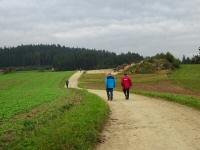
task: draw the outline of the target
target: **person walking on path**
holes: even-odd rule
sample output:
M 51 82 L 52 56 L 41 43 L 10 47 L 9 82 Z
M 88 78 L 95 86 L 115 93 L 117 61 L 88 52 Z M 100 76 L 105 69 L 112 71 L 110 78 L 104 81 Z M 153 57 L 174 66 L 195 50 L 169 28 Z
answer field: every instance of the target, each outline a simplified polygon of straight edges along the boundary
M 106 78 L 106 83 L 105 81 L 107 96 L 109 101 L 110 99 L 112 102 L 113 98 L 113 90 L 116 86 L 116 81 L 114 77 L 113 77 L 111 73 L 109 73 Z
M 132 82 L 128 75 L 127 75 L 125 72 L 124 77 L 122 77 L 121 82 L 121 86 L 122 86 L 125 97 L 128 101 L 129 97 L 129 91 L 132 86 Z
M 69 88 L 69 80 L 67 80 L 66 83 L 66 87 Z

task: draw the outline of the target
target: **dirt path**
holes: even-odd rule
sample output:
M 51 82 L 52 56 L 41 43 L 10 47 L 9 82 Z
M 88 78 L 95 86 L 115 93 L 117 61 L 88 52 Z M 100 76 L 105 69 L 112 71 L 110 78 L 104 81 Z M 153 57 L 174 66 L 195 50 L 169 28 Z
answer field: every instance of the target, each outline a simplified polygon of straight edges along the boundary
M 114 101 L 108 103 L 111 109 L 111 113 L 110 118 L 108 122 L 105 127 L 101 137 L 101 143 L 97 145 L 97 150 L 200 150 L 200 112 L 188 107 L 184 106 L 174 103 L 146 97 L 142 96 L 134 95 L 130 94 L 130 100 L 124 100 L 124 95 L 120 92 L 114 92 Z M 78 83 L 77 80 L 82 73 L 78 72 L 71 77 L 71 82 L 76 84 L 71 84 L 71 88 L 72 87 L 76 88 Z M 106 95 L 105 91 L 99 90 L 88 90 L 91 92 L 96 94 L 105 99 L 106 99 Z

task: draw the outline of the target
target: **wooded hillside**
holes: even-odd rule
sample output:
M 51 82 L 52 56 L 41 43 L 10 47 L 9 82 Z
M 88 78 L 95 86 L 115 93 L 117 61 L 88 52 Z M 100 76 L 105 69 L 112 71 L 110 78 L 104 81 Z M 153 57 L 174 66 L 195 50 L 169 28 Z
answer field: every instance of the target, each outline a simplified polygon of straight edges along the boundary
M 81 68 L 82 69 L 95 69 L 115 67 L 122 64 L 126 63 L 126 64 L 135 62 L 136 63 L 142 61 L 143 57 L 136 53 L 129 52 L 125 54 L 123 53 L 119 55 L 115 53 L 102 50 L 89 49 L 81 48 L 73 48 L 57 45 L 20 45 L 22 46 L 0 48 L 0 68 L 13 67 L 29 67 L 33 66 L 42 67 L 49 67 L 49 68 L 53 67 L 59 70 L 72 70 Z

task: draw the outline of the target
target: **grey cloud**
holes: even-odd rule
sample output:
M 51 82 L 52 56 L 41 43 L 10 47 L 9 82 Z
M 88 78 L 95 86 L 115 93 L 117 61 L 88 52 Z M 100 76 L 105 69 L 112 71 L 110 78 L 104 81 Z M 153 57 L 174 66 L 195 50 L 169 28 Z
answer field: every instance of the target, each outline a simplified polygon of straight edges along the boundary
M 103 0 L 99 1 L 95 0 L 40 0 L 0 0 L 0 47 L 5 45 L 9 46 L 21 44 L 38 43 L 58 43 L 70 46 L 75 46 L 111 50 L 116 52 L 133 51 L 146 55 L 152 55 L 158 52 L 170 51 L 180 58 L 183 54 L 190 55 L 195 53 L 199 43 L 200 35 L 200 16 L 199 18 L 200 10 L 197 8 L 200 4 L 200 0 L 173 0 L 175 1 L 167 0 Z

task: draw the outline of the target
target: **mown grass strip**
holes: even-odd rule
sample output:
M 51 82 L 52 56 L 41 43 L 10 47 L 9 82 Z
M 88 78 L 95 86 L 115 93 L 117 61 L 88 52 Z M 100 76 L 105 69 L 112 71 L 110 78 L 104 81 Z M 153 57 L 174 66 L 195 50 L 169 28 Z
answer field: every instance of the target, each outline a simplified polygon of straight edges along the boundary
M 134 91 L 134 93 L 141 95 L 153 97 L 157 98 L 161 98 L 165 100 L 171 101 L 184 105 L 194 108 L 198 110 L 200 110 L 200 100 L 196 98 L 191 96 L 181 95 L 175 94 L 165 93 L 155 92 L 139 91 Z

